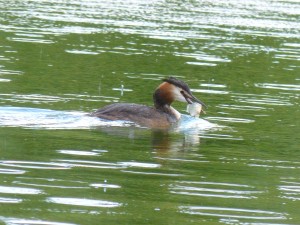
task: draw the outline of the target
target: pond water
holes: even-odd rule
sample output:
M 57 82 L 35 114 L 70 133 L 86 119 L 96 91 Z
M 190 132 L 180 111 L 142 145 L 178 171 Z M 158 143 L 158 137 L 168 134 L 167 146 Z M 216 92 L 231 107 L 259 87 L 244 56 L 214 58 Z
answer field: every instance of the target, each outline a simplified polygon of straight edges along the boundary
M 112 1 L 96 0 L 69 1 L 55 0 L 0 0 L 0 204 L 0 223 L 12 225 L 19 224 L 45 224 L 49 225 L 94 224 L 220 224 L 260 225 L 265 224 L 300 224 L 300 151 L 299 147 L 300 47 L 300 2 L 296 0 L 219 1 L 139 0 Z M 173 76 L 188 82 L 195 96 L 208 105 L 207 112 L 198 119 L 187 116 L 185 103 L 175 103 L 174 107 L 183 114 L 183 121 L 175 130 L 154 130 L 138 127 L 123 121 L 110 122 L 88 117 L 88 113 L 107 104 L 117 102 L 131 102 L 152 105 L 152 92 L 164 77 Z

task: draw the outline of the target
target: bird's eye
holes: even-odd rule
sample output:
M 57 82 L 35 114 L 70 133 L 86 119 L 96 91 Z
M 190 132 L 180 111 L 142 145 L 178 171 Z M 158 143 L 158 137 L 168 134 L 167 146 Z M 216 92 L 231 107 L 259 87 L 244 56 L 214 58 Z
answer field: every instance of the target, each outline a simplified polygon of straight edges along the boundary
M 183 96 L 184 92 L 182 89 L 180 92 Z

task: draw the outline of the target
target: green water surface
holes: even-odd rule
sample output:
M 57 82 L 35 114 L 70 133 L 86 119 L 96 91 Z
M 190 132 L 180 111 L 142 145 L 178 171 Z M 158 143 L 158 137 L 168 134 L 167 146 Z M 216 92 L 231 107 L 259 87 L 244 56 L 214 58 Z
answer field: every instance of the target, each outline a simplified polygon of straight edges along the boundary
M 238 224 L 242 225 L 275 224 L 300 224 L 300 153 L 299 149 L 300 33 L 300 2 L 291 0 L 279 1 L 243 1 L 239 0 L 221 1 L 130 1 L 58 1 L 0 0 L 0 221 L 4 224 L 49 224 L 53 225 L 86 224 L 128 224 L 132 225 L 151 224 Z M 87 121 L 84 114 L 114 102 L 130 102 L 152 105 L 152 94 L 163 78 L 174 76 L 187 82 L 195 96 L 209 105 L 203 118 L 219 127 L 205 130 L 189 128 L 169 131 L 160 131 L 129 126 L 78 124 L 76 119 L 69 123 L 65 112 L 79 114 L 80 121 Z M 185 115 L 186 104 L 174 103 L 176 109 Z M 43 118 L 40 110 L 50 110 Z M 66 123 L 67 127 L 60 127 L 60 123 Z

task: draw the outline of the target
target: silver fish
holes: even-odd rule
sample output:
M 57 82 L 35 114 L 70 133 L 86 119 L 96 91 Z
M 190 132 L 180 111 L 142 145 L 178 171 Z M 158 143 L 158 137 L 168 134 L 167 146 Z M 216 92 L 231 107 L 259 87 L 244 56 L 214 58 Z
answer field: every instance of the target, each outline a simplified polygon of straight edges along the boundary
M 200 114 L 202 110 L 202 105 L 196 102 L 195 102 L 191 104 L 188 104 L 187 107 L 187 111 L 191 116 L 195 117 L 199 117 Z

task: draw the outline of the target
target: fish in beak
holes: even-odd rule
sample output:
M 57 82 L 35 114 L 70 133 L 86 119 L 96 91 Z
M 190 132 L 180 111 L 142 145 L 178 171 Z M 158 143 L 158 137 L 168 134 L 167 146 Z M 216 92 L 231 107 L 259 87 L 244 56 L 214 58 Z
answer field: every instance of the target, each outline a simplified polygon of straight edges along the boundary
M 207 106 L 201 101 L 194 96 L 193 97 L 192 93 L 184 91 L 181 91 L 181 93 L 185 99 L 188 104 L 198 103 L 202 105 L 203 107 L 207 108 Z

